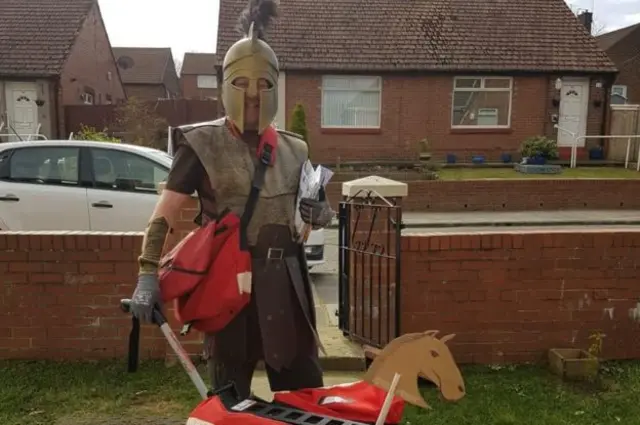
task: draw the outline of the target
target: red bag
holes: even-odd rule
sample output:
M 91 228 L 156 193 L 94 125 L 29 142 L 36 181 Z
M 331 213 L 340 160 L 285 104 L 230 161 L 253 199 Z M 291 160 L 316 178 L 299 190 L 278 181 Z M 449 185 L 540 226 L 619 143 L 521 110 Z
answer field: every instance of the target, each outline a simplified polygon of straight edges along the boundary
M 251 283 L 251 258 L 246 239 L 246 228 L 253 213 L 268 165 L 273 163 L 278 137 L 274 128 L 268 127 L 263 134 L 257 151 L 260 161 L 254 176 L 253 184 L 242 218 L 226 209 L 217 218 L 194 230 L 172 249 L 162 260 L 159 267 L 159 283 L 163 302 L 173 302 L 176 317 L 181 323 L 185 323 L 202 332 L 215 332 L 225 327 L 250 301 Z
M 350 384 L 344 384 L 320 388 L 304 389 L 295 391 L 274 393 L 274 402 L 287 405 L 297 409 L 326 416 L 330 416 L 358 422 L 375 423 L 381 411 L 387 392 L 365 381 L 360 381 Z M 404 405 L 404 400 L 395 396 L 393 400 L 385 423 L 396 425 L 402 420 Z
M 244 413 L 240 411 L 228 411 L 223 404 L 219 397 L 212 397 L 200 403 L 191 413 L 185 425 L 282 425 L 282 422 L 276 421 L 266 418 L 257 416 L 250 413 Z

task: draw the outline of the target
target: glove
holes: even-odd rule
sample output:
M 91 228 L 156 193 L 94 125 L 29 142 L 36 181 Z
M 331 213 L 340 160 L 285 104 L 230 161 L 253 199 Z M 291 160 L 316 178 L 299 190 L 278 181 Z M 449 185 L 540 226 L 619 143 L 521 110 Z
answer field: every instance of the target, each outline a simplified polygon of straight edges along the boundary
M 142 321 L 148 323 L 152 323 L 154 306 L 161 306 L 161 295 L 157 275 L 153 274 L 143 274 L 139 276 L 135 291 L 133 293 L 130 305 L 130 310 L 133 315 Z
M 325 227 L 330 224 L 335 214 L 328 202 L 315 200 L 310 198 L 303 198 L 300 202 L 299 210 L 301 215 L 302 220 L 306 223 L 311 225 L 315 229 Z

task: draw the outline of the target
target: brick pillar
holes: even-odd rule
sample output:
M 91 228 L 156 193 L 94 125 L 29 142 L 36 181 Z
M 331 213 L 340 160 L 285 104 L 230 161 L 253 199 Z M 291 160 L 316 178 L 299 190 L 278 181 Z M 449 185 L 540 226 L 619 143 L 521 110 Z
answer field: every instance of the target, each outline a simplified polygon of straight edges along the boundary
M 349 326 L 352 332 L 364 339 L 383 345 L 395 337 L 396 315 L 396 288 L 399 239 L 397 223 L 402 221 L 401 209 L 402 199 L 408 195 L 408 184 L 376 176 L 368 177 L 343 183 L 342 188 L 343 201 L 349 201 L 346 205 L 346 214 L 349 228 L 343 244 L 350 248 L 345 253 L 348 258 L 349 268 L 348 278 L 350 311 L 349 318 Z
M 167 239 L 164 249 L 164 254 L 169 251 L 191 231 L 197 227 L 193 221 L 199 211 L 199 202 L 197 197 L 192 197 L 190 201 L 182 208 L 178 221 L 173 232 Z M 172 329 L 176 334 L 181 343 L 192 358 L 201 356 L 202 350 L 203 335 L 199 331 L 191 330 L 189 335 L 183 337 L 178 335 L 183 325 L 177 321 L 172 303 L 170 303 L 165 306 L 165 314 Z M 167 346 L 165 362 L 172 365 L 178 361 L 172 349 L 167 342 Z M 164 183 L 160 183 L 158 187 L 158 193 L 161 194 L 164 187 Z

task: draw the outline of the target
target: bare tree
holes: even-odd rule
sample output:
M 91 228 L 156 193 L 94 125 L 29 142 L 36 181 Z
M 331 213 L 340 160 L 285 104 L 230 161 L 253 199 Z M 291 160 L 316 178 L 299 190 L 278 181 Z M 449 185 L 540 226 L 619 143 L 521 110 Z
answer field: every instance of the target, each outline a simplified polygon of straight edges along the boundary
M 174 58 L 175 68 L 176 66 L 176 72 L 179 77 L 180 75 L 180 74 L 183 62 L 182 63 L 182 59 L 180 59 Z

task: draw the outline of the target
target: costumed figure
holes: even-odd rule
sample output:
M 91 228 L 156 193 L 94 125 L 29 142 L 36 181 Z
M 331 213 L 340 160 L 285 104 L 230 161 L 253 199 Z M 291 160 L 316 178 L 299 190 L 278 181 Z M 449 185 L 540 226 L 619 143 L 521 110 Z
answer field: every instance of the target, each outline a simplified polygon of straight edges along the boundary
M 264 39 L 266 28 L 277 12 L 276 0 L 251 0 L 239 19 L 243 37 L 228 49 L 222 67 L 222 100 L 227 116 L 214 121 L 180 127 L 172 134 L 175 156 L 166 184 L 145 233 L 143 242 L 138 283 L 131 301 L 131 313 L 149 323 L 154 304 L 162 305 L 158 271 L 165 239 L 172 230 L 186 201 L 197 191 L 201 207 L 196 223 L 203 228 L 225 210 L 242 216 L 255 183 L 256 171 L 260 165 L 259 151 L 262 138 L 270 132 L 277 137 L 277 149 L 263 176 L 262 187 L 252 211 L 253 215 L 246 227 L 246 239 L 251 256 L 251 295 L 249 303 L 220 331 L 205 333 L 205 351 L 213 387 L 219 387 L 233 381 L 241 397 L 248 397 L 254 370 L 258 361 L 264 360 L 272 391 L 323 387 L 323 377 L 318 358 L 319 340 L 316 329 L 315 311 L 303 243 L 298 242 L 295 224 L 296 200 L 303 163 L 308 159 L 308 146 L 298 135 L 272 128 L 278 105 L 278 59 Z M 298 209 L 303 220 L 315 229 L 327 226 L 334 215 L 321 189 L 319 200 L 303 198 Z M 215 299 L 201 301 L 215 303 Z

